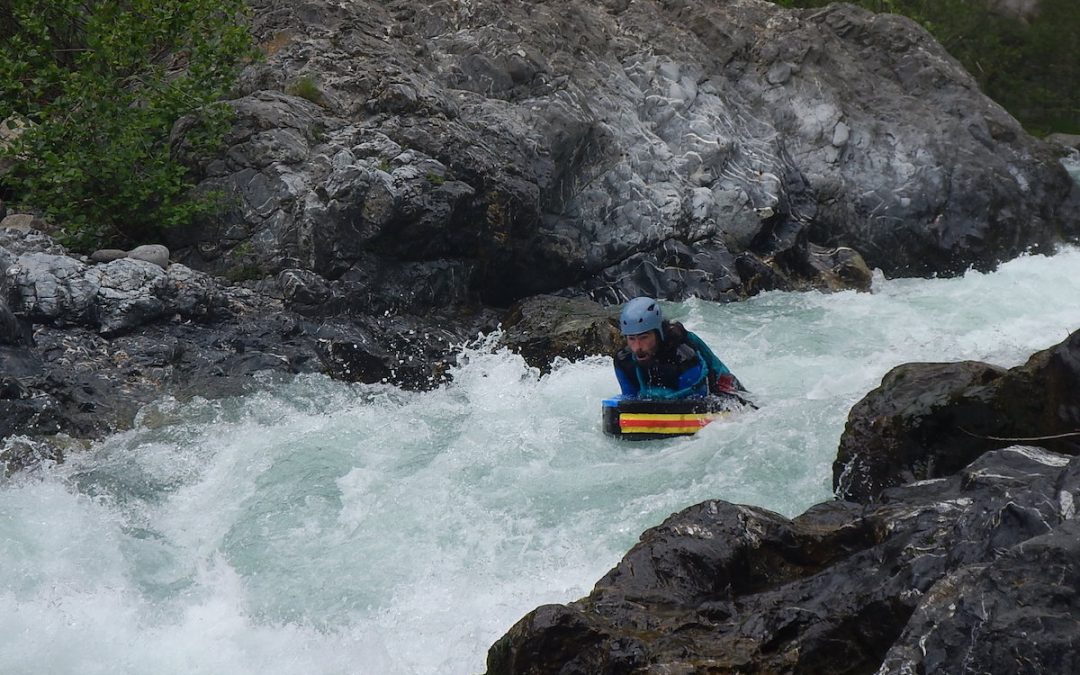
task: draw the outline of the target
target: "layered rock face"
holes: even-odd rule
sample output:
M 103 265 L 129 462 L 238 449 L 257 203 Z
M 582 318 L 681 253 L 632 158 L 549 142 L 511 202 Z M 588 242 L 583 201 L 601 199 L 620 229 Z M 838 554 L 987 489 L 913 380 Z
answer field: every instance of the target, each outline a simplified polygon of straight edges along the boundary
M 834 487 L 840 498 L 871 503 L 884 488 L 950 475 L 989 450 L 1018 442 L 1030 442 L 1063 454 L 1080 456 L 1080 332 L 1076 332 L 1061 344 L 1034 354 L 1025 364 L 1009 370 L 978 362 L 900 365 L 887 374 L 880 385 L 851 409 L 834 466 Z
M 1076 501 L 1080 491 L 1080 459 L 1042 447 L 997 441 L 998 449 L 951 448 L 943 414 L 960 395 L 972 396 L 973 382 L 991 372 L 1004 389 L 1038 377 L 1047 391 L 1035 400 L 1013 397 L 995 409 L 1005 424 L 1039 424 L 1029 413 L 1043 405 L 1042 429 L 1055 430 L 1062 415 L 1071 416 L 1072 435 L 1046 434 L 1051 448 L 1076 451 L 1075 362 L 1079 331 L 1063 344 L 1034 356 L 1025 367 L 1008 371 L 962 363 L 961 377 L 947 370 L 935 389 L 924 389 L 920 412 L 906 408 L 911 429 L 937 427 L 918 462 L 939 467 L 935 478 L 899 485 L 865 484 L 864 504 L 841 500 L 820 504 L 792 520 L 762 509 L 714 500 L 690 507 L 642 535 L 639 543 L 580 601 L 540 607 L 521 619 L 488 653 L 488 675 L 566 673 L 947 673 L 971 672 L 1020 673 L 1075 672 L 1080 666 L 1080 634 L 1075 629 L 1080 602 Z M 908 388 L 890 378 L 854 410 L 873 400 L 908 400 Z M 875 461 L 892 470 L 897 458 L 869 447 L 865 463 L 876 475 Z M 896 436 L 894 423 L 887 419 L 878 447 Z M 872 442 L 872 425 L 861 428 L 860 439 Z M 938 381 L 923 367 L 923 385 Z M 952 426 L 969 423 L 961 414 L 953 416 Z
M 588 294 L 607 303 L 635 295 L 732 299 L 764 289 L 868 283 L 861 258 L 890 275 L 951 274 L 1047 247 L 1080 231 L 1069 178 L 1048 147 L 1026 135 L 922 29 L 904 19 L 837 4 L 818 11 L 790 11 L 762 1 L 651 0 L 410 2 L 296 3 L 258 0 L 256 33 L 269 57 L 245 74 L 229 151 L 202 164 L 205 187 L 236 196 L 230 216 L 177 238 L 191 267 L 221 271 L 246 265 L 270 274 L 292 268 L 319 275 L 334 304 L 408 311 L 478 300 L 502 306 L 536 293 Z
M 161 264 L 126 257 L 98 263 L 72 255 L 46 235 L 33 229 L 0 228 L 0 440 L 16 435 L 51 437 L 59 433 L 90 440 L 132 426 L 141 407 L 161 397 L 215 397 L 239 394 L 300 373 L 323 373 L 348 382 L 389 382 L 420 390 L 442 384 L 455 351 L 480 332 L 494 330 L 499 316 L 483 309 L 466 316 L 355 315 L 313 319 L 284 307 L 286 296 L 297 308 L 316 301 L 318 288 L 297 274 L 262 283 L 262 290 L 238 286 L 170 261 L 166 250 Z M 41 459 L 21 453 L 36 449 L 17 445 L 0 452 L 0 465 L 9 472 Z M 55 444 L 52 459 L 60 459 L 62 450 Z

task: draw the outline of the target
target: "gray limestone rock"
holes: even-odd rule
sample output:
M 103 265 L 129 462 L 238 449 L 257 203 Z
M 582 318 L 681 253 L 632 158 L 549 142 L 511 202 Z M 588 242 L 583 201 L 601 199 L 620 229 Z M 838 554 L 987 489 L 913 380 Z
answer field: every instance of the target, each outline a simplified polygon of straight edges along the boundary
M 31 321 L 53 323 L 60 325 L 94 323 L 96 319 L 96 299 L 98 288 L 92 279 L 88 278 L 86 265 L 69 257 L 44 253 L 28 253 L 20 256 L 15 263 L 8 267 L 0 284 L 0 290 L 9 303 L 13 311 Z
M 259 0 L 256 34 L 280 49 L 244 74 L 237 119 L 225 157 L 202 163 L 209 177 L 203 186 L 236 196 L 234 211 L 193 236 L 209 252 L 221 243 L 251 240 L 258 266 L 270 275 L 289 268 L 310 270 L 332 281 L 360 267 L 397 268 L 451 264 L 470 269 L 467 289 L 429 296 L 435 308 L 467 295 L 501 307 L 536 293 L 572 292 L 611 302 L 633 295 L 735 299 L 764 288 L 843 287 L 850 273 L 862 285 L 861 265 L 822 269 L 811 248 L 853 252 L 888 275 L 957 274 L 973 266 L 983 270 L 1027 250 L 1045 250 L 1080 233 L 1079 195 L 1048 145 L 1028 136 L 921 27 L 898 16 L 873 14 L 842 3 L 815 10 L 790 10 L 756 0 L 599 2 L 489 0 L 410 7 L 364 0 L 344 6 L 318 1 L 302 10 L 282 0 Z M 320 104 L 282 93 L 301 76 L 319 82 Z M 191 247 L 181 256 L 190 265 L 221 273 L 227 262 Z M 394 290 L 373 288 L 364 296 L 392 306 Z
M 165 314 L 165 306 L 161 299 L 167 276 L 162 268 L 151 262 L 129 258 L 125 258 L 90 268 L 86 274 L 88 281 L 97 288 L 96 304 L 99 331 L 105 335 L 114 335 L 158 318 Z

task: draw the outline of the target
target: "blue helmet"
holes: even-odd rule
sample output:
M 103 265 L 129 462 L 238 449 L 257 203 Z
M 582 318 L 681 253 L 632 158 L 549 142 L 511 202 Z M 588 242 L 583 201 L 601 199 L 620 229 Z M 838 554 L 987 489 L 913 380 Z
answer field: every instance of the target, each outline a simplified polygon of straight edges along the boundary
M 644 333 L 650 330 L 657 330 L 662 340 L 663 337 L 662 324 L 663 318 L 659 302 L 647 297 L 637 297 L 627 302 L 623 307 L 620 318 L 621 331 L 623 335 L 634 335 Z

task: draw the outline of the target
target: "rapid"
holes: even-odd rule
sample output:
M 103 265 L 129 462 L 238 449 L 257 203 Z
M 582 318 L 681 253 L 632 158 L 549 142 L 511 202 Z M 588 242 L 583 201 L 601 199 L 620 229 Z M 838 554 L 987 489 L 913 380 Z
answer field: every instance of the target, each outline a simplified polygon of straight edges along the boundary
M 264 392 L 226 400 L 161 401 L 141 411 L 136 429 L 109 437 L 65 461 L 3 478 L 0 486 L 0 673 L 7 675 L 193 675 L 452 675 L 484 672 L 487 648 L 536 605 L 579 599 L 635 543 L 640 533 L 677 511 L 708 498 L 762 506 L 790 517 L 831 496 L 832 463 L 849 409 L 893 367 L 904 362 L 978 360 L 1012 368 L 1080 327 L 1080 248 L 1066 248 L 1054 256 L 1024 256 L 989 272 L 948 279 L 874 281 L 873 293 L 767 293 L 745 302 L 721 305 L 697 300 L 665 305 L 665 312 L 702 336 L 754 394 L 762 409 L 711 425 L 695 437 L 635 444 L 608 439 L 600 431 L 600 401 L 617 390 L 609 358 L 559 363 L 544 376 L 485 336 L 464 347 L 451 384 L 423 394 L 305 375 L 289 382 L 268 382 Z

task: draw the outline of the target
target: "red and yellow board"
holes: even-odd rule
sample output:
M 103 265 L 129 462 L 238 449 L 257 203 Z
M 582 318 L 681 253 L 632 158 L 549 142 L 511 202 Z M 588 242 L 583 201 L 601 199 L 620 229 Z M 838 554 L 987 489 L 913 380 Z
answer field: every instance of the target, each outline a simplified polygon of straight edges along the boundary
M 675 435 L 694 434 L 712 421 L 726 413 L 686 413 L 682 414 L 622 413 L 619 417 L 619 426 L 622 434 L 638 434 L 642 433 L 653 434 Z
M 701 398 L 669 400 L 638 399 L 618 397 L 603 400 L 603 429 L 606 434 L 628 440 L 641 440 L 690 435 L 695 433 L 716 419 L 723 418 L 741 407 L 734 398 L 710 396 Z

